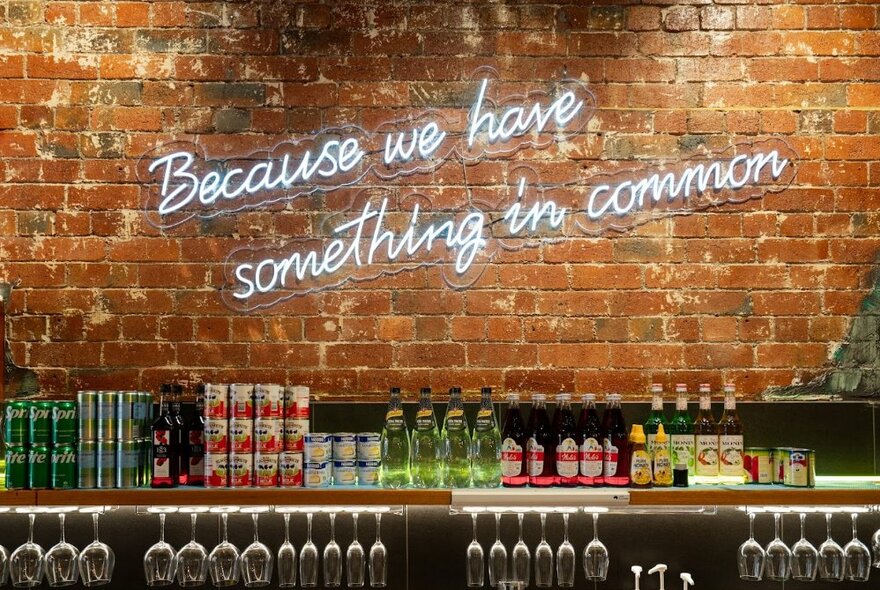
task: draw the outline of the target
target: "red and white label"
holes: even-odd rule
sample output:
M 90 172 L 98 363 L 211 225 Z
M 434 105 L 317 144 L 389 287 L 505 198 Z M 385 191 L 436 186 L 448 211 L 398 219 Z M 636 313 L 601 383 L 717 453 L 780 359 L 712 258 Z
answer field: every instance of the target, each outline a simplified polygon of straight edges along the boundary
M 231 419 L 229 429 L 230 447 L 232 453 L 251 453 L 254 449 L 254 442 L 253 438 L 254 426 L 253 421 L 246 419 Z
M 579 471 L 582 476 L 589 477 L 598 477 L 602 475 L 603 471 L 603 451 L 601 446 L 595 438 L 586 438 L 580 447 L 579 452 Z
M 218 419 L 210 418 L 205 420 L 205 428 L 204 432 L 205 446 L 206 453 L 229 453 L 229 425 L 226 419 Z
M 254 413 L 253 396 L 254 390 L 253 385 L 247 384 L 234 384 L 230 386 L 230 394 L 231 416 L 234 418 L 254 418 Z
M 502 468 L 502 475 L 505 477 L 514 477 L 522 475 L 523 467 L 523 450 L 522 446 L 516 444 L 515 440 L 508 437 L 503 441 L 501 454 Z
M 260 453 L 279 453 L 282 449 L 282 422 L 277 419 L 258 419 L 254 423 L 255 450 Z
M 570 478 L 578 476 L 578 447 L 574 439 L 570 438 L 565 438 L 556 448 L 556 460 L 557 474 L 561 477 Z
M 303 487 L 303 455 L 300 453 L 292 453 L 286 452 L 279 455 L 279 477 L 281 487 Z
M 212 384 L 206 384 L 205 388 L 204 407 L 204 418 L 211 418 L 227 419 L 229 416 L 229 394 L 228 385 Z
M 603 471 L 605 476 L 608 477 L 616 475 L 618 469 L 619 451 L 618 447 L 612 445 L 610 439 L 606 438 L 603 442 Z
M 229 476 L 228 467 L 228 456 L 226 453 L 214 454 L 209 454 L 204 455 L 205 485 L 206 488 L 223 488 L 228 487 L 229 483 L 228 476 Z
M 255 406 L 254 410 L 256 418 L 282 418 L 283 412 L 284 399 L 282 389 L 280 385 L 272 384 L 257 384 L 254 389 L 254 402 Z
M 284 444 L 284 451 L 302 453 L 304 449 L 304 435 L 309 432 L 309 420 L 289 419 L 284 422 L 283 440 Z
M 242 487 L 249 487 L 253 485 L 253 455 L 249 454 L 231 454 L 229 457 L 229 466 L 228 468 L 230 476 L 229 481 L 229 486 L 233 488 Z
M 277 453 L 256 453 L 254 461 L 254 467 L 255 483 L 256 487 L 277 487 L 279 482 L 279 458 Z
M 538 444 L 537 440 L 533 437 L 528 439 L 527 448 L 527 463 L 528 471 L 530 476 L 538 476 L 543 473 L 544 465 L 544 447 Z

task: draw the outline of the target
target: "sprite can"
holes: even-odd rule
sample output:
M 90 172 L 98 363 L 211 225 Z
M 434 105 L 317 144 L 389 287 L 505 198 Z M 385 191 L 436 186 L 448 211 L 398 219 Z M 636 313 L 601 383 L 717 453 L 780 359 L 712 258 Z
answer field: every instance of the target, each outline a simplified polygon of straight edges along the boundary
M 50 484 L 52 489 L 70 489 L 75 488 L 77 483 L 76 452 L 75 447 L 70 444 L 62 444 L 54 446 L 51 452 L 51 480 Z
M 30 415 L 29 436 L 31 445 L 47 445 L 51 444 L 51 436 L 52 430 L 51 425 L 54 402 L 50 401 L 33 402 L 30 407 Z
M 5 441 L 7 445 L 26 445 L 29 441 L 30 402 L 26 401 L 11 401 L 7 403 L 5 411 Z
M 139 486 L 139 466 L 142 449 L 142 446 L 139 440 L 130 440 L 117 442 L 116 459 L 116 481 L 115 483 L 117 488 L 135 488 Z
M 82 441 L 93 441 L 97 440 L 97 407 L 98 393 L 95 391 L 79 391 L 77 394 L 77 408 L 79 439 Z
M 102 441 L 115 441 L 117 438 L 116 406 L 118 394 L 112 391 L 100 391 L 97 397 L 97 410 L 96 414 L 97 428 L 97 440 Z
M 77 434 L 76 403 L 71 401 L 59 401 L 54 404 L 52 412 L 52 439 L 55 445 L 71 445 L 76 442 Z
M 6 488 L 10 490 L 19 489 L 26 489 L 28 486 L 28 452 L 26 447 L 21 445 L 15 446 L 11 445 L 7 445 L 5 454 L 6 466 L 6 477 L 5 475 Z
M 32 445 L 29 450 L 29 489 L 48 489 L 50 484 L 51 462 L 49 447 L 46 445 Z
M 104 441 L 102 440 L 97 442 L 97 488 L 101 489 L 114 488 L 116 483 L 116 453 L 117 445 L 116 441 Z
M 80 441 L 77 446 L 77 487 L 84 489 L 94 489 L 97 485 L 97 443 L 94 441 Z

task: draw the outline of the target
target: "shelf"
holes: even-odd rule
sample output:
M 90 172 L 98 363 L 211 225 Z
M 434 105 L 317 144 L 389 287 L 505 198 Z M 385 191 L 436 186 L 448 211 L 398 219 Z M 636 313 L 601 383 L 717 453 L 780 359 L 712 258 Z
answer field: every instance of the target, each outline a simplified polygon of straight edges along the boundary
M 0 491 L 0 506 L 32 506 L 36 504 L 36 492 L 31 490 L 10 490 L 8 491 Z
M 705 506 L 776 505 L 859 505 L 880 504 L 880 485 L 854 487 L 850 486 L 835 486 L 811 488 L 798 488 L 762 485 L 763 486 L 745 485 L 743 486 L 698 486 L 687 488 L 672 488 L 641 490 L 630 490 L 630 506 L 666 506 L 701 505 Z

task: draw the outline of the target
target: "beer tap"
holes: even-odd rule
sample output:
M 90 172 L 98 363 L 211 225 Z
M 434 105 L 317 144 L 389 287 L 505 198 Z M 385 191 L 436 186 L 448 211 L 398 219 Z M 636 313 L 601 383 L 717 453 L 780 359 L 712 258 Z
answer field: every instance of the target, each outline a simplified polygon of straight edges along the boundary
M 649 570 L 649 575 L 659 572 L 660 579 L 660 583 L 659 590 L 665 590 L 665 573 L 667 569 L 667 565 L 661 563 L 656 565 Z
M 641 574 L 643 570 L 642 566 L 636 565 L 631 566 L 631 570 L 634 575 L 634 590 L 640 590 L 639 586 Z
M 694 582 L 691 574 L 683 571 L 680 575 L 680 579 L 682 580 L 683 586 L 683 590 L 688 590 L 688 586 L 694 586 Z

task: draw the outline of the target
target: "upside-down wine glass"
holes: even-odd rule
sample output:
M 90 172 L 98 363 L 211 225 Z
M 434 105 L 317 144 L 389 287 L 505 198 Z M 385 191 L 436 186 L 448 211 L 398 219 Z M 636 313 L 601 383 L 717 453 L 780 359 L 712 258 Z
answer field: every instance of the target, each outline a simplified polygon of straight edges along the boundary
M 341 548 L 335 540 L 335 525 L 336 513 L 330 511 L 330 539 L 324 550 L 323 559 L 324 586 L 332 588 L 340 586 L 342 573 Z
M 65 527 L 66 514 L 62 512 L 59 515 L 60 538 L 58 543 L 49 549 L 45 556 L 45 572 L 49 587 L 63 587 L 76 584 L 78 577 L 78 557 L 79 553 L 75 546 L 66 542 Z
M 805 523 L 806 513 L 800 513 L 800 539 L 792 546 L 791 577 L 797 581 L 805 581 L 809 582 L 814 581 L 818 570 L 818 552 L 814 546 L 805 538 Z
M 607 574 L 609 563 L 609 556 L 607 548 L 598 538 L 597 521 L 598 523 L 598 513 L 592 513 L 594 538 L 585 548 L 583 556 L 583 565 L 587 579 L 591 581 L 605 581 Z
M 766 549 L 765 573 L 768 580 L 775 581 L 784 581 L 788 579 L 790 575 L 791 553 L 790 549 L 785 545 L 780 536 L 781 530 L 781 513 L 774 513 L 774 538 L 768 545 Z
M 347 586 L 350 588 L 360 588 L 364 586 L 366 564 L 365 563 L 365 555 L 363 547 L 359 542 L 358 537 L 358 519 L 359 515 L 356 511 L 352 513 L 353 529 L 353 539 L 347 550 L 346 557 L 346 574 Z
M 547 588 L 552 586 L 553 570 L 553 551 L 546 539 L 546 513 L 540 513 L 541 533 L 541 540 L 535 551 L 535 585 L 539 588 Z
M 217 587 L 227 587 L 236 585 L 240 579 L 239 552 L 236 546 L 228 541 L 228 514 L 223 512 L 220 516 L 221 525 L 220 530 L 220 542 L 211 552 L 209 556 L 209 570 L 213 585 Z
M 477 512 L 471 514 L 472 518 L 473 540 L 469 545 L 466 552 L 467 562 L 467 587 L 472 588 L 477 588 L 482 587 L 485 579 L 484 568 L 483 550 L 477 539 Z
M 273 568 L 273 555 L 266 545 L 260 542 L 258 529 L 259 513 L 254 511 L 252 517 L 254 532 L 253 542 L 241 553 L 240 562 L 244 587 L 250 588 L 261 587 L 270 585 Z
M 108 584 L 111 580 L 115 564 L 115 554 L 109 546 L 99 540 L 99 513 L 95 511 L 92 515 L 94 534 L 95 540 L 84 548 L 80 554 L 79 559 L 80 578 L 84 586 L 89 587 Z
M 179 587 L 195 587 L 203 585 L 206 581 L 208 568 L 208 557 L 206 548 L 196 541 L 197 512 L 191 512 L 191 541 L 182 547 L 177 553 L 177 579 Z
M 495 525 L 496 539 L 489 552 L 489 579 L 491 588 L 497 588 L 499 582 L 506 580 L 507 574 L 507 552 L 505 547 L 500 538 L 500 528 L 501 512 L 495 513 Z
M 40 584 L 43 578 L 44 554 L 42 547 L 33 541 L 33 531 L 35 519 L 35 513 L 29 513 L 29 530 L 27 542 L 15 549 L 10 557 L 10 577 L 14 587 L 32 587 Z
M 160 532 L 159 541 L 150 547 L 144 555 L 143 564 L 146 582 L 148 586 L 155 587 L 170 585 L 175 580 L 177 565 L 177 555 L 173 547 L 165 541 L 165 531 L 166 513 L 159 513 Z
M 871 561 L 871 554 L 869 548 L 858 539 L 857 524 L 858 513 L 851 513 L 853 538 L 844 548 L 846 579 L 851 581 L 864 582 L 868 581 L 870 575 Z
M 522 582 L 527 588 L 530 578 L 530 562 L 531 556 L 528 548 L 523 539 L 523 513 L 517 513 L 518 525 L 518 541 L 512 551 L 512 580 Z
M 763 547 L 754 539 L 754 527 L 755 513 L 750 511 L 748 515 L 749 521 L 749 538 L 739 547 L 737 559 L 738 569 L 740 578 L 747 581 L 760 581 L 763 574 L 766 554 Z
M 295 548 L 290 541 L 289 529 L 290 513 L 284 513 L 284 541 L 280 547 L 277 554 L 278 586 L 281 588 L 290 588 L 295 587 L 296 580 L 297 558 L 297 553 Z
M 299 562 L 301 585 L 304 588 L 312 588 L 317 586 L 318 574 L 318 563 L 319 557 L 317 547 L 312 541 L 312 529 L 313 513 L 307 513 L 307 537 L 306 542 L 302 547 L 300 553 Z
M 376 524 L 376 539 L 370 551 L 369 560 L 370 584 L 372 588 L 384 588 L 387 584 L 387 569 L 388 559 L 387 550 L 381 540 L 380 533 L 382 512 L 377 512 L 375 516 Z
M 820 579 L 827 581 L 838 582 L 843 580 L 845 576 L 845 555 L 843 550 L 833 539 L 831 535 L 831 522 L 832 516 L 829 512 L 825 514 L 827 536 L 826 541 L 821 544 L 819 548 L 819 561 L 818 566 Z
M 566 588 L 573 587 L 574 583 L 576 566 L 576 559 L 574 546 L 569 542 L 569 513 L 563 512 L 564 536 L 562 543 L 557 550 L 556 561 L 557 583 L 559 587 Z

